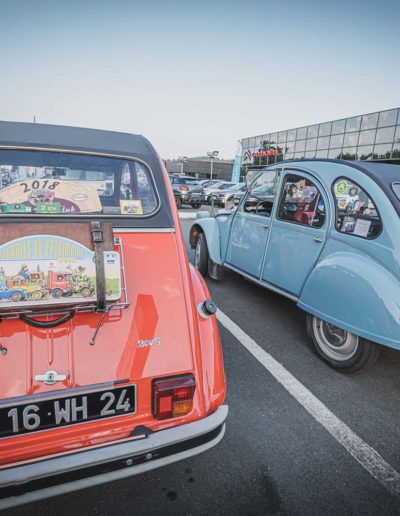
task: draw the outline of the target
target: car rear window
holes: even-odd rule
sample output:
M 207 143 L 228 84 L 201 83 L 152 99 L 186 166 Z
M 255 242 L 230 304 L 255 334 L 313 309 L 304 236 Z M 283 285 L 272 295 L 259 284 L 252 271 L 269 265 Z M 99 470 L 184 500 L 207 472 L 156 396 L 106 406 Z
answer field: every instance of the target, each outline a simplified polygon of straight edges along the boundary
M 114 216 L 145 216 L 157 211 L 159 202 L 149 167 L 143 163 L 133 159 L 122 159 L 91 155 L 38 151 L 1 150 L 0 154 L 0 216 L 13 215 L 35 216 L 40 215 L 84 215 L 98 214 Z
M 179 183 L 189 185 L 198 185 L 199 183 L 197 179 L 186 179 L 188 178 L 182 179 L 180 177 L 179 182 Z

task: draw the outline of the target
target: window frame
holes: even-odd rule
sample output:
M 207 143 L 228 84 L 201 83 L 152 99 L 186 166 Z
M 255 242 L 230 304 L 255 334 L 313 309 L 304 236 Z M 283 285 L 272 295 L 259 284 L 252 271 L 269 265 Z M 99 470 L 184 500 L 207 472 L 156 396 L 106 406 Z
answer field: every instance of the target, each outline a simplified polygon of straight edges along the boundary
M 328 203 L 328 198 L 325 192 L 324 196 L 324 189 L 317 179 L 312 176 L 311 175 L 312 179 L 309 179 L 310 174 L 307 172 L 295 169 L 285 169 L 285 173 L 281 181 L 279 200 L 276 210 L 275 216 L 275 220 L 286 223 L 293 224 L 296 226 L 300 226 L 315 230 L 327 230 L 328 211 L 329 204 Z M 279 216 L 279 208 L 283 200 L 284 195 L 286 195 L 284 188 L 286 177 L 291 175 L 296 175 L 311 182 L 317 189 L 320 195 L 324 201 L 325 207 L 325 217 L 324 221 L 322 225 L 318 227 L 308 224 L 297 221 L 290 220 L 284 219 Z
M 334 209 L 334 217 L 333 224 L 336 232 L 341 235 L 353 236 L 365 240 L 370 241 L 375 240 L 380 237 L 383 231 L 384 226 L 382 218 L 375 202 L 372 197 L 369 193 L 365 188 L 360 186 L 357 182 L 350 178 L 345 176 L 338 176 L 332 181 L 331 190 L 333 199 Z M 336 226 L 336 222 L 338 214 L 338 209 L 336 195 L 334 189 L 335 183 L 342 179 L 350 181 L 354 185 L 361 189 L 368 197 L 373 203 L 378 214 L 381 225 L 379 233 L 373 237 L 366 237 L 358 235 L 352 233 L 348 233 L 340 231 Z
M 275 208 L 276 199 L 278 192 L 280 179 L 280 175 L 282 172 L 282 167 L 271 168 L 268 167 L 264 170 L 260 170 L 258 174 L 254 177 L 242 198 L 240 203 L 236 211 L 241 213 L 243 215 L 249 215 L 253 217 L 255 215 L 271 220 L 273 215 L 273 211 Z M 277 189 L 277 193 L 275 196 L 270 216 L 264 215 L 259 215 L 256 213 L 252 214 L 245 210 L 245 205 L 248 197 L 250 196 L 252 187 L 259 178 L 266 172 L 276 172 L 276 176 L 277 178 L 276 183 Z
M 47 148 L 31 146 L 5 146 L 0 146 L 0 152 L 9 150 L 14 151 L 26 152 L 49 153 L 68 154 L 98 157 L 137 162 L 143 166 L 147 170 L 149 181 L 152 187 L 157 203 L 156 209 L 148 214 L 139 215 L 129 214 L 130 215 L 118 214 L 88 213 L 87 214 L 77 213 L 72 215 L 48 214 L 36 214 L 31 215 L 15 213 L 8 214 L 0 213 L 0 221 L 3 219 L 21 219 L 34 222 L 35 219 L 42 219 L 40 220 L 71 222 L 75 219 L 103 219 L 107 220 L 120 219 L 125 220 L 134 219 L 139 220 L 152 218 L 162 209 L 160 196 L 152 169 L 148 163 L 141 159 L 133 156 L 128 156 L 121 154 L 114 154 L 71 149 L 51 148 Z

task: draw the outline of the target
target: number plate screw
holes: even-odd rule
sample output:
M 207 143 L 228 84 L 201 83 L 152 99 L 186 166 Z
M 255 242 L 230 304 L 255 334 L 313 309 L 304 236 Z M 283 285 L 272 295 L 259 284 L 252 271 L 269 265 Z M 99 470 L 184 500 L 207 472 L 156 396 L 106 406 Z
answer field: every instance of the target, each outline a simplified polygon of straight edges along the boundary
M 7 348 L 3 347 L 0 347 L 0 354 L 2 355 L 6 355 L 8 351 Z
M 146 454 L 145 459 L 147 461 L 151 460 L 153 457 L 153 455 L 151 453 L 147 453 L 149 454 Z
M 132 466 L 133 462 L 133 459 L 130 458 L 126 460 L 126 466 Z

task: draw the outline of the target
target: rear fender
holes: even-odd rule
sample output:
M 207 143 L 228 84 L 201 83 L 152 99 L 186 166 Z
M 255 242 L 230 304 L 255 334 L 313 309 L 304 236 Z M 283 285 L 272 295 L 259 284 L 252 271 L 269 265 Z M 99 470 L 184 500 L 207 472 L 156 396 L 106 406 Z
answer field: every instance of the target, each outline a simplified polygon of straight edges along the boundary
M 212 261 L 218 265 L 222 265 L 220 245 L 220 235 L 218 223 L 215 218 L 209 217 L 205 218 L 196 219 L 193 223 L 190 230 L 190 247 L 195 249 L 198 236 L 201 232 L 205 234 L 209 256 Z
M 204 313 L 198 309 L 197 312 L 197 320 L 199 331 L 202 361 L 204 398 L 207 414 L 211 414 L 224 402 L 226 393 L 226 382 L 224 370 L 222 351 L 219 334 L 217 320 L 216 316 L 204 317 Z M 195 302 L 199 308 L 206 300 L 211 298 L 207 287 L 202 277 L 194 267 L 190 265 L 191 276 L 192 280 Z
M 327 321 L 368 340 L 400 350 L 400 282 L 398 278 L 380 264 L 366 255 L 354 252 L 339 252 L 330 254 L 321 260 L 308 277 L 298 302 L 299 307 L 323 320 Z

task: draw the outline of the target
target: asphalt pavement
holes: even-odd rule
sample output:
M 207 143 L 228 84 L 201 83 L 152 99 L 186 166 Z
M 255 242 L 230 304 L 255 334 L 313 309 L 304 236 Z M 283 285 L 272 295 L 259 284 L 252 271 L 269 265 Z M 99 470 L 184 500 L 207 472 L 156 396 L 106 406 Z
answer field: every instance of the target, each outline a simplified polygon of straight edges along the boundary
M 188 514 L 273 515 L 400 514 L 400 497 L 395 496 L 379 481 L 374 478 L 248 351 L 225 327 L 220 326 L 228 386 L 227 402 L 230 408 L 225 438 L 217 447 L 201 455 L 139 476 L 35 503 L 7 511 L 10 516 L 39 514 L 76 515 L 129 515 Z M 218 307 L 264 350 L 274 358 L 364 442 L 381 456 L 396 472 L 400 472 L 400 417 L 399 404 L 400 382 L 400 352 L 384 349 L 373 368 L 355 375 L 343 375 L 329 368 L 314 355 L 306 333 L 304 313 L 292 302 L 245 280 L 238 274 L 226 270 L 223 281 L 206 280 L 211 294 Z M 181 219 L 182 228 L 186 241 L 191 220 Z M 193 260 L 193 251 L 188 249 L 189 259 Z

